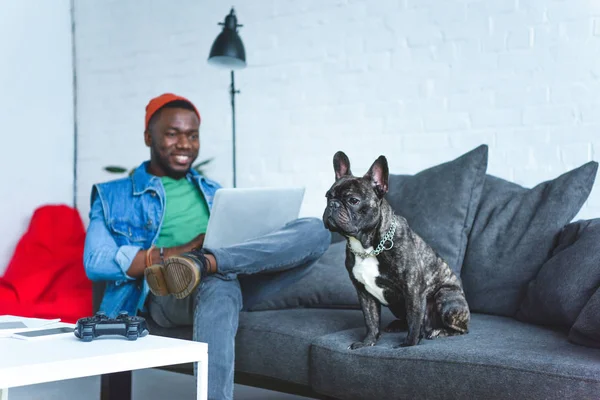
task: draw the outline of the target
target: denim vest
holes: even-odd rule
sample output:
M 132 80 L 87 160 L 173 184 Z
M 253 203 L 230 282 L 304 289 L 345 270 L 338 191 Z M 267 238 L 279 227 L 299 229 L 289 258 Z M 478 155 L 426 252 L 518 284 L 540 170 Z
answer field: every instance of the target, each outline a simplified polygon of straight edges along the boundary
M 93 281 L 106 281 L 106 287 L 100 309 L 110 317 L 114 317 L 123 310 L 134 316 L 145 298 L 144 279 L 130 277 L 127 272 L 136 254 L 141 250 L 147 249 L 157 241 L 163 220 L 166 199 L 163 185 L 159 177 L 149 174 L 146 169 L 150 161 L 144 161 L 129 177 L 93 185 L 91 193 L 90 221 L 87 231 L 84 250 L 84 265 L 87 276 Z M 221 186 L 217 183 L 202 176 L 193 169 L 185 176 L 201 191 L 211 211 L 215 193 Z

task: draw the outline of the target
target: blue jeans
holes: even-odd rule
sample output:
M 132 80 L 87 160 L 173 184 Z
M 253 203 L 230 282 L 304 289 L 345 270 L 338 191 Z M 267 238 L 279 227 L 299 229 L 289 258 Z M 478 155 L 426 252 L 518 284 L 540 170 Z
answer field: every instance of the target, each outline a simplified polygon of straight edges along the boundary
M 193 340 L 208 343 L 208 398 L 212 400 L 221 399 L 232 400 L 234 384 L 235 337 L 237 331 L 240 311 L 247 309 L 302 277 L 313 263 L 326 251 L 330 243 L 330 233 L 325 229 L 321 220 L 316 218 L 301 218 L 289 223 L 281 229 L 265 236 L 226 248 L 205 249 L 216 257 L 219 272 L 202 278 L 194 294 L 180 300 L 170 296 L 159 297 L 149 294 L 148 307 L 151 318 L 158 324 L 164 327 L 193 325 Z

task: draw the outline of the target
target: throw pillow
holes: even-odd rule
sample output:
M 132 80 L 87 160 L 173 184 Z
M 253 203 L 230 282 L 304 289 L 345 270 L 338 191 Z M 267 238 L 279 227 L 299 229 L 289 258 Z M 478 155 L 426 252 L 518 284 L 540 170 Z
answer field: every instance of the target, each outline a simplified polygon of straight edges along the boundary
M 541 266 L 550 256 L 556 237 L 560 230 L 574 218 L 588 197 L 594 182 L 598 166 L 598 162 L 588 162 L 580 167 L 565 173 L 554 179 L 539 184 L 531 189 L 488 175 L 486 179 L 481 199 L 470 236 L 462 271 L 462 278 L 466 296 L 472 311 L 507 316 L 514 316 L 525 294 L 527 285 L 536 275 Z
M 600 285 L 600 219 L 573 222 L 566 226 L 559 235 L 557 247 L 552 251 L 551 258 L 543 264 L 536 277 L 528 285 L 525 297 L 516 315 L 519 320 L 538 324 L 571 327 L 586 304 Z
M 567 339 L 573 343 L 589 347 L 600 348 L 600 286 L 587 303 L 573 325 Z
M 411 228 L 427 242 L 449 265 L 459 278 L 468 238 L 480 199 L 487 168 L 488 146 L 482 145 L 453 160 L 430 168 L 413 175 L 390 175 L 388 193 L 386 198 L 397 214 L 406 218 Z

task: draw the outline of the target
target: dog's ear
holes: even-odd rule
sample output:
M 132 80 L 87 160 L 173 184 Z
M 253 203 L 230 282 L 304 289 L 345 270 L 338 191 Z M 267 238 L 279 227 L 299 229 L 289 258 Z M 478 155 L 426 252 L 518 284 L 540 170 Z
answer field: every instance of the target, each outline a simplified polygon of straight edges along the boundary
M 388 184 L 389 172 L 387 160 L 384 155 L 380 155 L 375 161 L 372 165 L 369 170 L 364 177 L 370 180 L 373 187 L 378 197 L 381 198 L 387 193 L 388 189 Z
M 333 163 L 335 174 L 336 181 L 342 177 L 348 175 L 352 175 L 350 168 L 350 162 L 348 158 L 344 152 L 340 151 L 335 153 L 333 159 Z

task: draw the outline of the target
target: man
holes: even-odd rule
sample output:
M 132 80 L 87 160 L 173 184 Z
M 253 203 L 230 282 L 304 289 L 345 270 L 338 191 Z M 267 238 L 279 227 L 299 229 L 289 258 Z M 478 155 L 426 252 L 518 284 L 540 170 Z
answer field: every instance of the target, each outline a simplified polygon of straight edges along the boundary
M 203 248 L 203 241 L 214 195 L 220 186 L 215 182 L 204 177 L 191 168 L 199 153 L 200 113 L 190 101 L 183 97 L 167 93 L 152 99 L 146 107 L 144 139 L 150 150 L 150 160 L 142 163 L 130 177 L 94 185 L 91 194 L 90 221 L 85 241 L 84 262 L 87 275 L 93 281 L 108 281 L 100 309 L 112 318 L 122 310 L 149 316 L 163 327 L 193 325 L 193 340 L 208 343 L 209 361 L 208 398 L 213 399 L 233 399 L 234 345 L 240 311 L 295 280 L 326 251 L 330 241 L 330 234 L 318 218 L 304 218 L 293 221 L 274 233 L 239 245 L 216 249 Z

